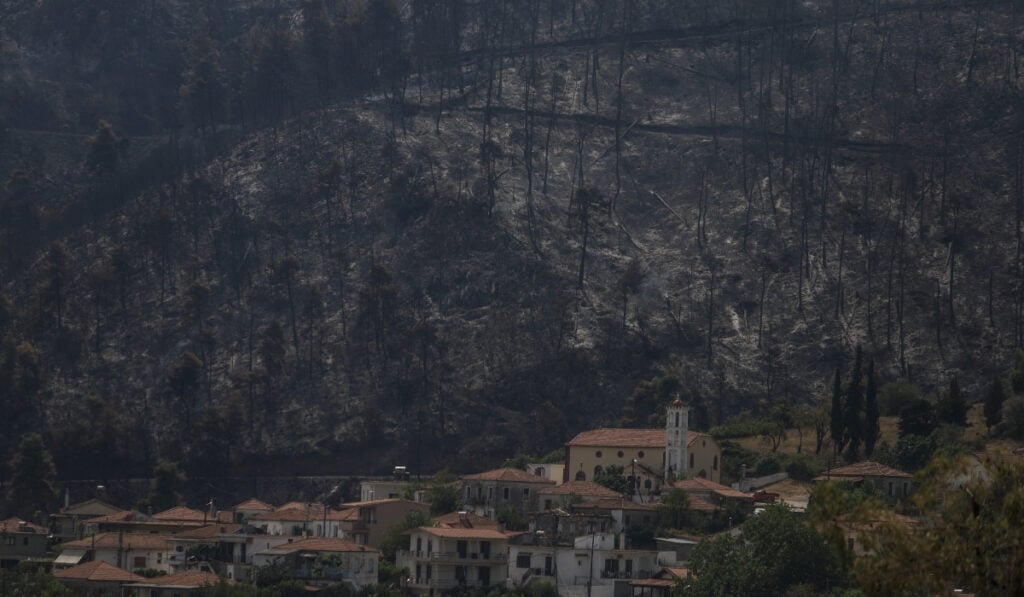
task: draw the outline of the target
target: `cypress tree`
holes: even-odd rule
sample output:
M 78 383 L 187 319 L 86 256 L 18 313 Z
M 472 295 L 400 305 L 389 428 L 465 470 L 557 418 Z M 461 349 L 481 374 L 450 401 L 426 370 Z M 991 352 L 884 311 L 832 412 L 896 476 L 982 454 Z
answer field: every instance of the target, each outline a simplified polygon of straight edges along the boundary
M 846 433 L 848 441 L 847 454 L 849 460 L 854 461 L 858 459 L 860 447 L 863 437 L 863 425 L 861 412 L 864 400 L 862 381 L 862 353 L 859 345 L 857 346 L 854 366 L 846 393 L 845 416 Z
M 961 426 L 966 426 L 967 422 L 967 404 L 960 390 L 957 378 L 953 376 L 950 381 L 948 393 L 940 398 L 937 415 L 940 422 Z
M 875 444 L 879 436 L 879 408 L 877 398 L 877 385 L 875 377 L 873 358 L 869 363 L 865 396 L 864 441 L 864 449 L 865 457 L 869 458 L 872 456 Z
M 845 425 L 841 383 L 841 370 L 838 366 L 835 370 L 830 419 L 830 433 L 832 438 L 835 454 L 841 452 L 845 444 Z
M 996 425 L 1001 421 L 1002 409 L 1002 405 L 1006 397 L 1003 386 L 1003 382 L 997 375 L 993 380 L 992 384 L 986 396 L 984 404 L 984 413 L 987 427 L 990 429 Z

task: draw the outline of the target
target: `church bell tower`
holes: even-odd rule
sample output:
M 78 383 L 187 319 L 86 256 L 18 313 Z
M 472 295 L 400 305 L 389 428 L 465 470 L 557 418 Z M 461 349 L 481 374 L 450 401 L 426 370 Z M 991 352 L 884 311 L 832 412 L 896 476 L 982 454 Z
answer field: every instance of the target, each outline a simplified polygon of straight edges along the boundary
M 687 454 L 688 432 L 688 409 L 678 397 L 670 405 L 667 410 L 666 422 L 665 471 L 666 480 L 671 477 L 678 478 L 683 478 L 687 476 L 688 468 Z

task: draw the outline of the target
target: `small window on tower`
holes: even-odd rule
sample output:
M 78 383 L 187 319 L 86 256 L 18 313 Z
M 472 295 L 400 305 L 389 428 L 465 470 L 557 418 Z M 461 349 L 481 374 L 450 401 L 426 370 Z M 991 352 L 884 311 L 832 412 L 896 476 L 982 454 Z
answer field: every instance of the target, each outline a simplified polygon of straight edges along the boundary
M 691 468 L 694 467 L 694 454 L 691 452 L 689 456 L 689 465 Z
M 617 452 L 617 456 L 620 458 L 622 458 L 624 456 L 624 452 L 620 450 L 620 451 Z
M 638 453 L 638 457 L 641 458 L 643 458 L 645 454 L 644 451 L 639 451 Z

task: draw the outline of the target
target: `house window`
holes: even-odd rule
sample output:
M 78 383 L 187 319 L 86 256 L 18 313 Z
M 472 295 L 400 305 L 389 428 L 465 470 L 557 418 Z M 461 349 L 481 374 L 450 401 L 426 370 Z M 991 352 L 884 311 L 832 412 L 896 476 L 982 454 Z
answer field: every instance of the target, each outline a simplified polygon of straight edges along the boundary
M 624 524 L 627 526 L 631 524 L 631 518 L 629 515 L 625 515 L 624 518 Z
M 691 468 L 694 467 L 694 453 L 691 452 L 689 456 L 689 465 Z
M 847 537 L 847 543 L 848 549 L 852 552 L 854 548 L 855 543 L 855 539 L 853 537 L 849 537 L 848 539 Z
M 651 480 L 647 478 L 644 482 L 644 487 L 647 489 L 652 489 L 653 485 Z
M 894 496 L 894 485 L 892 481 L 889 481 L 888 486 L 888 492 L 889 496 Z
M 546 510 L 550 510 L 552 506 L 552 503 L 550 499 L 545 499 L 544 504 L 545 511 Z
M 619 566 L 619 559 L 605 559 L 605 572 L 610 574 L 614 574 L 618 572 Z
M 493 498 L 493 492 L 494 488 L 493 487 L 489 487 L 488 490 L 488 500 L 492 500 Z M 507 495 L 506 498 L 507 500 Z
M 133 564 L 134 569 L 144 569 L 146 566 L 146 558 L 143 556 L 134 557 Z
M 909 494 L 909 488 L 908 483 L 904 482 L 903 485 L 903 495 L 906 496 Z
M 29 541 L 28 537 L 23 537 L 23 541 L 22 542 L 23 546 L 28 546 L 29 542 Z
M 5 544 L 9 546 L 13 546 L 16 545 L 16 538 L 14 537 L 9 537 L 5 538 Z
M 544 475 L 544 468 L 542 467 L 537 467 L 534 472 L 535 476 L 538 476 L 543 477 Z
M 528 497 L 530 492 L 529 488 L 524 488 L 523 491 L 523 495 L 524 497 Z
M 516 558 L 516 567 L 521 569 L 530 568 L 531 562 L 531 554 L 529 553 L 520 552 Z
M 466 498 L 469 499 L 472 497 L 472 492 L 471 487 L 466 486 Z

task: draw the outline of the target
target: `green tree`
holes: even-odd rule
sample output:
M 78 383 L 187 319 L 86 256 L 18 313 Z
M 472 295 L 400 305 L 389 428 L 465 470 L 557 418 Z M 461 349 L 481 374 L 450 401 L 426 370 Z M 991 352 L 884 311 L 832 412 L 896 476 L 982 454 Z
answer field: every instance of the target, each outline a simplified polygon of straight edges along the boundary
M 898 425 L 901 438 L 908 435 L 928 436 L 935 427 L 935 418 L 934 407 L 931 402 L 923 398 L 919 398 L 910 402 L 903 407 L 900 412 Z
M 695 549 L 689 566 L 695 577 L 691 585 L 693 595 L 784 595 L 790 587 L 809 586 L 819 593 L 841 585 L 842 570 L 839 560 L 818 532 L 783 505 L 771 505 L 760 514 L 749 519 L 742 525 L 740 537 L 725 534 L 703 542 Z
M 1006 398 L 1003 380 L 996 376 L 993 379 L 985 398 L 983 408 L 987 427 L 991 429 L 1001 422 L 1003 404 Z
M 879 418 L 880 414 L 877 393 L 877 383 L 875 375 L 873 358 L 869 362 L 865 392 L 864 438 L 864 450 L 866 458 L 870 458 L 874 452 L 875 446 L 880 434 Z
M 425 526 L 431 526 L 431 521 L 430 517 L 427 513 L 420 510 L 412 510 L 407 512 L 403 519 L 398 523 L 389 527 L 387 533 L 380 546 L 382 554 L 387 561 L 394 562 L 396 552 L 401 549 L 408 549 L 409 543 L 409 537 L 403 534 L 409 530 Z
M 428 485 L 428 498 L 431 508 L 431 514 L 439 515 L 457 511 L 460 505 L 460 491 L 458 479 L 455 475 L 446 469 L 442 469 L 432 477 Z
M 939 422 L 964 427 L 967 425 L 967 413 L 968 407 L 960 389 L 957 377 L 953 376 L 950 380 L 948 391 L 941 395 L 936 407 L 936 417 Z
M 9 463 L 9 468 L 11 476 L 8 497 L 11 511 L 24 518 L 34 520 L 33 514 L 37 511 L 48 512 L 55 503 L 57 496 L 56 481 L 56 467 L 40 433 L 30 433 L 23 436 Z
M 1024 468 L 1019 462 L 988 458 L 979 463 L 963 458 L 937 458 L 918 476 L 919 485 L 911 499 L 922 520 L 913 526 L 897 521 L 879 525 L 861 540 L 871 553 L 855 562 L 855 575 L 861 590 L 870 595 L 950 594 L 955 587 L 965 592 L 998 597 L 1024 594 L 1024 551 L 1021 547 L 1020 530 L 1024 524 Z
M 841 379 L 841 369 L 837 367 L 834 374 L 834 378 L 832 395 L 830 417 L 830 434 L 833 444 L 833 450 L 835 454 L 839 454 L 845 445 L 845 424 L 843 398 Z
M 23 566 L 13 569 L 0 569 L 0 595 L 14 597 L 71 597 L 74 593 L 68 588 L 63 586 L 55 577 L 44 570 Z
M 680 489 L 670 489 L 665 493 L 659 506 L 661 523 L 671 529 L 679 529 L 687 527 L 691 524 L 690 510 L 690 501 L 686 493 Z
M 629 483 L 625 476 L 625 470 L 623 466 L 619 465 L 610 465 L 594 475 L 593 481 L 601 485 L 617 492 L 625 494 L 629 489 Z
M 156 513 L 182 504 L 183 497 L 180 492 L 188 478 L 176 462 L 162 460 L 153 468 L 153 477 L 150 483 L 150 491 L 144 502 Z
M 862 348 L 858 345 L 855 352 L 855 361 L 846 393 L 846 398 L 844 406 L 844 418 L 848 443 L 847 450 L 847 459 L 851 461 L 859 460 L 860 445 L 863 438 L 863 423 L 862 419 L 863 397 L 862 374 Z

